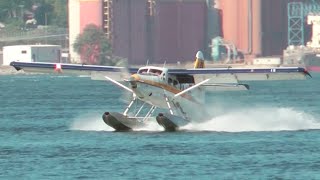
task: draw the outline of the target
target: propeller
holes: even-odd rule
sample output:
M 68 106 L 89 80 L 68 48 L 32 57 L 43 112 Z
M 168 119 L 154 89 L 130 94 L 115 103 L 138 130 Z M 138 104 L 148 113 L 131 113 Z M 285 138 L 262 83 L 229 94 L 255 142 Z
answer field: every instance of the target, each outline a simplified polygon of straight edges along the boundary
M 113 83 L 128 91 L 135 95 L 133 91 L 131 89 L 124 85 L 115 80 L 114 80 L 111 78 L 107 76 L 104 77 Z

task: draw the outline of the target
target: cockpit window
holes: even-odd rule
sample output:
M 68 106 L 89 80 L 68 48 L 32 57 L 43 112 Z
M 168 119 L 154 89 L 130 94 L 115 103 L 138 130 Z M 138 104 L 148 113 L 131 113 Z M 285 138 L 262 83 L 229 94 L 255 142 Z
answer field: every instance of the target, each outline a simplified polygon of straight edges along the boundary
M 174 84 L 176 86 L 178 83 L 177 79 L 176 81 L 175 79 L 173 82 L 173 86 Z
M 143 74 L 147 73 L 148 69 L 140 69 L 138 72 L 138 74 Z
M 154 69 L 150 69 L 150 71 L 148 71 L 152 74 L 159 75 L 161 75 L 162 71 L 160 70 Z

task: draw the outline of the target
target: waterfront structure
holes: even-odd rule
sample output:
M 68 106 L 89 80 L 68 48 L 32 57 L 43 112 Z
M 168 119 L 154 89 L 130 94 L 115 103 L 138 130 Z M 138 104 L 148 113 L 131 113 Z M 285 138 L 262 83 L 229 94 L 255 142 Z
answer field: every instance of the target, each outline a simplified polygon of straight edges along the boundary
M 294 28 L 289 27 L 292 19 L 290 5 L 297 2 L 305 4 L 307 2 L 303 0 L 292 1 L 288 0 L 176 0 L 69 0 L 70 46 L 71 61 L 78 62 L 80 58 L 73 51 L 72 45 L 76 37 L 86 25 L 92 23 L 102 27 L 111 44 L 113 49 L 114 55 L 128 59 L 130 64 L 161 63 L 173 63 L 189 61 L 193 54 L 199 50 L 203 50 L 206 60 L 214 59 L 212 54 L 219 55 L 224 53 L 231 55 L 236 58 L 241 58 L 252 63 L 253 58 L 264 56 L 282 56 L 285 48 L 294 41 L 290 40 Z M 218 36 L 222 37 L 224 43 L 214 47 L 211 42 Z M 308 4 L 316 6 L 316 1 L 308 1 Z

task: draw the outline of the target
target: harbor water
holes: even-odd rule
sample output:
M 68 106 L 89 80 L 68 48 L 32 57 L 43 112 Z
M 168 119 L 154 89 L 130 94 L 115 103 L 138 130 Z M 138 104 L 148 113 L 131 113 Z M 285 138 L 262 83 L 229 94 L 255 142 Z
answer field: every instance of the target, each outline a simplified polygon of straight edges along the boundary
M 18 75 L 0 75 L 0 179 L 320 179 L 319 169 L 320 165 L 320 74 L 314 74 L 312 79 L 293 81 L 272 81 L 246 82 L 251 86 L 249 91 L 218 92 L 207 94 L 206 105 L 216 116 L 201 124 L 189 124 L 178 132 L 166 132 L 154 122 L 150 122 L 150 126 L 130 132 L 115 132 L 103 123 L 101 116 L 106 111 L 112 111 L 123 112 L 127 104 L 126 96 L 120 89 L 109 82 L 101 81 L 93 81 L 86 77 L 53 76 L 47 75 Z

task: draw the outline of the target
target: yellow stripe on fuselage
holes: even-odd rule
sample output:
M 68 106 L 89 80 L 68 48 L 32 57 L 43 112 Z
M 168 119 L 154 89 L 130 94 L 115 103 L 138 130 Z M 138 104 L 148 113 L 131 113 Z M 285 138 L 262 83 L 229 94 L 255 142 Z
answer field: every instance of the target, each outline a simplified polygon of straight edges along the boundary
M 182 90 L 179 89 L 166 83 L 162 82 L 158 82 L 142 78 L 137 74 L 134 74 L 130 77 L 132 77 L 137 81 L 141 83 L 142 83 L 153 86 L 164 89 L 165 90 L 174 94 L 176 94 L 182 91 Z M 187 94 L 182 94 L 181 97 L 183 97 L 187 99 L 196 103 L 198 102 L 191 96 Z

